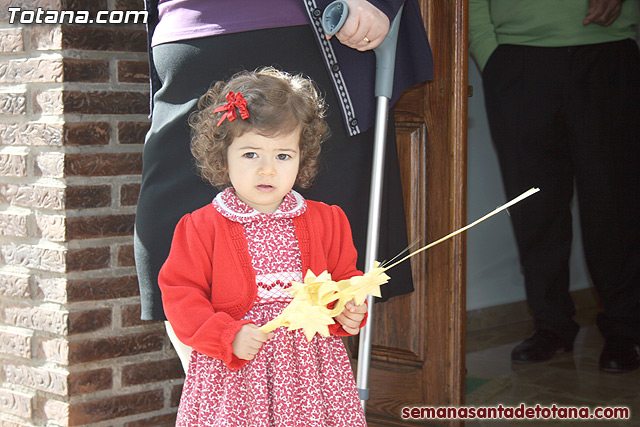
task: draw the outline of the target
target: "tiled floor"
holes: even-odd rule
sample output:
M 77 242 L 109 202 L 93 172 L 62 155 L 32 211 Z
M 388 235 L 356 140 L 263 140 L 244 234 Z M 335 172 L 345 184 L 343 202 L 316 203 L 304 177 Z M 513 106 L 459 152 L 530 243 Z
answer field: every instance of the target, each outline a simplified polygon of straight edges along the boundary
M 532 324 L 527 322 L 473 332 L 467 334 L 467 377 L 491 379 L 486 384 L 469 395 L 467 406 L 495 406 L 499 404 L 506 406 L 517 407 L 522 403 L 528 406 L 551 406 L 554 402 L 557 406 L 598 407 L 626 406 L 631 409 L 631 419 L 612 421 L 562 421 L 556 420 L 519 422 L 509 421 L 468 421 L 465 425 L 474 427 L 495 425 L 506 426 L 514 425 L 543 426 L 640 426 L 640 369 L 627 374 L 616 374 L 604 373 L 598 369 L 598 362 L 603 340 L 594 323 L 595 311 L 587 310 L 578 314 L 577 319 L 582 326 L 572 353 L 555 356 L 551 361 L 535 364 L 511 364 L 510 353 L 513 347 L 528 336 L 532 329 Z

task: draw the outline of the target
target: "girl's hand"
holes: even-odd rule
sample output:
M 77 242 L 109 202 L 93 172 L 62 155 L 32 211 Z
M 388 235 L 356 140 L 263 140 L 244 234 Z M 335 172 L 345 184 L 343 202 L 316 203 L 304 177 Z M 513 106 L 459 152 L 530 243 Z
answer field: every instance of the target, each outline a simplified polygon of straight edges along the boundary
M 335 320 L 342 325 L 343 329 L 348 333 L 352 335 L 357 335 L 360 330 L 360 326 L 368 310 L 368 307 L 366 303 L 356 306 L 352 300 L 346 304 L 342 313 L 335 317 Z
M 349 15 L 343 26 L 336 36 L 341 43 L 347 46 L 360 51 L 364 51 L 372 49 L 376 47 L 383 41 L 389 30 L 390 22 L 388 17 L 375 6 L 365 0 L 346 0 L 349 10 Z M 331 36 L 326 37 L 331 39 Z
M 232 345 L 234 355 L 241 359 L 248 360 L 252 360 L 259 351 L 265 342 L 274 337 L 274 333 L 273 332 L 266 334 L 259 330 L 259 329 L 255 324 L 249 323 L 242 326 L 241 330 L 236 335 Z

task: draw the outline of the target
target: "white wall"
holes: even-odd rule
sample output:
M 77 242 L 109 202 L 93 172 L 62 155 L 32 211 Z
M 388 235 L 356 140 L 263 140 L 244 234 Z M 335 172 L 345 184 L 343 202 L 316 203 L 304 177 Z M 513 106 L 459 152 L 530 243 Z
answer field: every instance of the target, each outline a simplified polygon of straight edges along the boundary
M 512 230 L 507 213 L 503 212 L 467 231 L 467 310 L 471 310 L 518 301 L 525 300 L 524 281 L 519 268 L 518 255 Z M 473 86 L 473 97 L 469 98 L 468 119 L 468 202 L 467 217 L 469 223 L 477 219 L 506 202 L 496 156 L 490 137 L 484 104 L 481 77 L 475 63 L 470 57 L 469 84 Z M 577 211 L 574 205 L 574 240 L 571 264 L 571 289 L 582 289 L 590 285 L 581 247 L 581 238 L 577 222 Z

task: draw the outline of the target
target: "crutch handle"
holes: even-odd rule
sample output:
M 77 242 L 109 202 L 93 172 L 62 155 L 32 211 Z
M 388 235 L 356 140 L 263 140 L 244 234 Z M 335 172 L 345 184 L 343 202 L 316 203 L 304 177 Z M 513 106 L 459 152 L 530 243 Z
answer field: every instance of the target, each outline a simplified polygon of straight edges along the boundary
M 390 100 L 393 92 L 393 76 L 395 68 L 395 58 L 399 25 L 403 8 L 402 5 L 396 16 L 391 23 L 389 30 L 382 43 L 372 50 L 376 53 L 376 63 L 375 96 L 383 96 Z M 331 3 L 325 8 L 322 18 L 322 25 L 324 30 L 327 35 L 335 35 L 341 28 L 344 24 L 349 14 L 348 6 L 345 1 L 339 0 Z
M 332 36 L 338 32 L 344 24 L 348 16 L 348 6 L 345 1 L 339 0 L 341 1 L 335 1 L 329 4 L 324 10 L 322 18 L 322 24 L 325 34 Z

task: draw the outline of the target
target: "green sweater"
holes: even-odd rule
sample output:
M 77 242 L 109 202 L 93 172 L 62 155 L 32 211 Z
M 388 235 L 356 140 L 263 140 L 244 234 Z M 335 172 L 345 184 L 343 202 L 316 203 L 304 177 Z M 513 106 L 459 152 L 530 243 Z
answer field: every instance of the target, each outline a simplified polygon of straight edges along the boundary
M 572 46 L 616 41 L 637 37 L 634 25 L 638 25 L 639 0 L 623 0 L 621 14 L 611 26 L 607 27 L 592 23 L 584 26 L 582 22 L 588 10 L 588 0 L 469 0 L 469 36 L 470 50 L 482 71 L 490 56 L 499 44 L 510 44 L 545 47 L 553 47 Z

